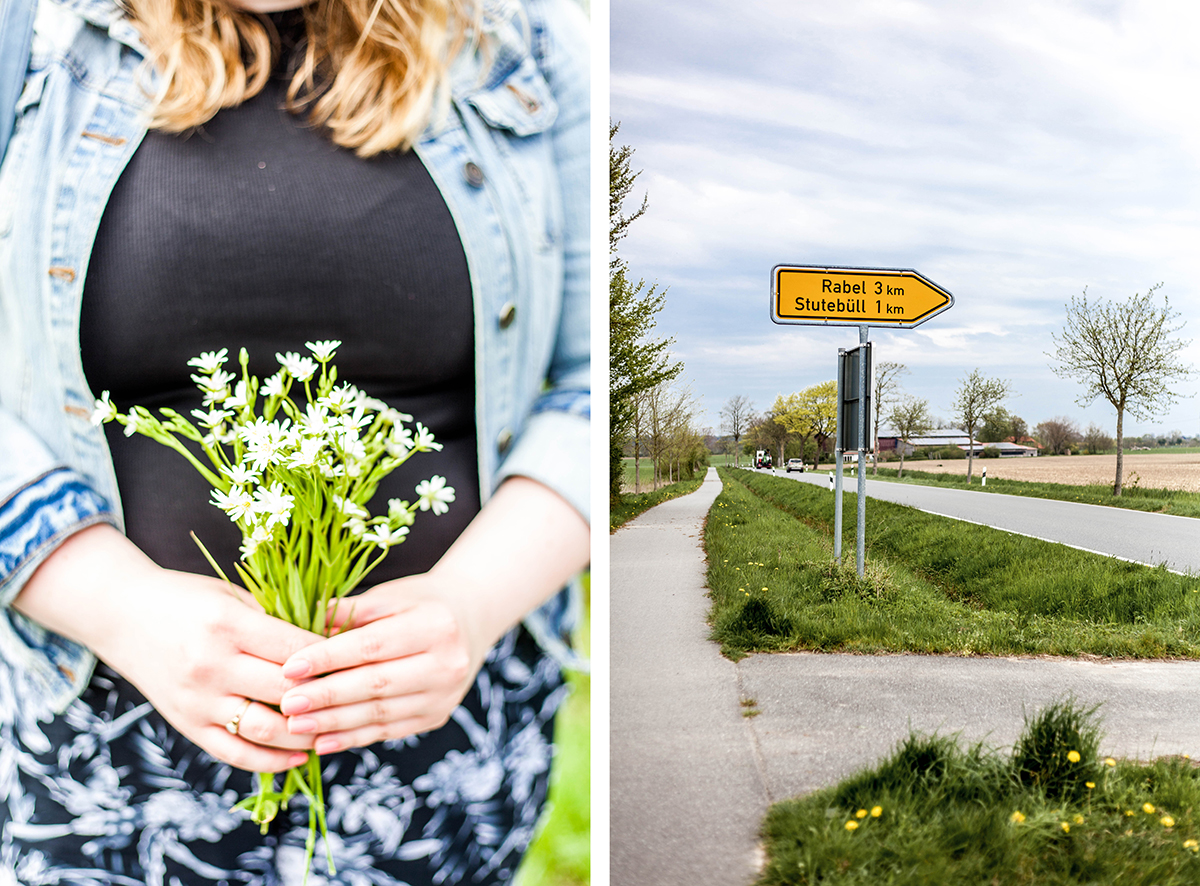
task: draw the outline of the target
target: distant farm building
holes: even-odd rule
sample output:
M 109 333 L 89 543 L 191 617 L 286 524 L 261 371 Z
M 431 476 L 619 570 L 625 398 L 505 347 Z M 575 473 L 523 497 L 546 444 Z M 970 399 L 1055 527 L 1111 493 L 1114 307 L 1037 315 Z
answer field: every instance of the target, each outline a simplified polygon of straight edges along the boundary
M 904 446 L 904 455 L 911 455 L 917 448 L 954 446 L 966 453 L 973 448 L 966 432 L 956 429 L 940 429 L 928 435 L 913 438 L 905 445 L 895 436 L 880 436 L 878 446 L 879 452 L 899 452 L 902 445 Z M 985 450 L 997 451 L 1000 457 L 1034 457 L 1039 455 L 1039 446 L 1030 438 L 1022 438 L 1029 443 L 1018 443 L 1009 441 L 986 443 L 974 441 L 973 456 L 981 457 Z

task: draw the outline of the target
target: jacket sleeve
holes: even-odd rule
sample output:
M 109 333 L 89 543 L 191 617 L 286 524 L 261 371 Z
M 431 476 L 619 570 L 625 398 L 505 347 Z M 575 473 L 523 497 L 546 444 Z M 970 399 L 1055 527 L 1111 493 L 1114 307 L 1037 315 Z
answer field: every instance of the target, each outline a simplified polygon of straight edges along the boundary
M 564 265 L 560 322 L 543 393 L 535 403 L 530 418 L 501 466 L 499 480 L 518 474 L 535 479 L 558 492 L 589 520 L 590 410 L 590 102 L 588 21 L 576 0 L 529 0 L 527 7 L 532 51 L 560 109 L 550 134 L 563 202 Z
M 86 527 L 102 523 L 117 525 L 118 519 L 111 505 L 77 472 L 64 466 L 26 425 L 0 405 L 0 619 L 0 656 L 40 687 L 53 709 L 60 710 L 79 694 L 88 679 L 94 659 L 86 649 L 47 630 L 14 610 L 11 605 L 35 570 L 66 538 Z

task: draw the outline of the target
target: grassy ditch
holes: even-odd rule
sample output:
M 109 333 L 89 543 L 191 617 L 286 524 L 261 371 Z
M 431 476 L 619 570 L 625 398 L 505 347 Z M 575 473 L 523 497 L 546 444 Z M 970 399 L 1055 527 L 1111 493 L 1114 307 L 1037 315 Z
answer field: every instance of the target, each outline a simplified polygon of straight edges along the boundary
M 1006 754 L 977 745 L 964 749 L 951 738 L 910 736 L 881 764 L 818 793 L 773 805 L 762 827 L 769 859 L 759 886 L 826 883 L 907 886 L 1079 886 L 1104 883 L 1180 886 L 1200 882 L 1200 775 L 1186 758 L 1166 759 L 1147 764 L 1119 762 L 1099 755 L 1099 733 L 1091 714 L 1067 702 L 1050 707 L 1029 721 L 1013 752 Z
M 610 533 L 650 508 L 669 500 L 698 490 L 703 481 L 703 476 L 696 479 L 677 482 L 661 488 L 653 492 L 637 494 L 623 494 L 619 503 L 610 504 Z
M 853 568 L 855 495 L 845 496 L 844 567 L 832 565 L 833 498 L 823 488 L 759 474 L 722 470 L 723 490 L 709 514 L 705 534 L 714 637 L 734 660 L 751 651 L 817 650 L 822 651 L 1085 655 L 1131 658 L 1200 658 L 1200 580 L 945 518 L 877 500 L 867 509 L 867 574 L 859 580 Z
M 880 467 L 877 476 L 869 471 L 868 478 L 919 485 L 966 489 L 978 492 L 1007 494 L 1108 506 L 1188 517 L 1200 517 L 1200 493 L 1141 487 L 1135 482 L 1125 484 L 1121 497 L 1113 497 L 1111 484 L 1076 485 L 1023 481 L 991 477 L 986 488 L 980 485 L 979 469 L 987 466 L 987 461 L 977 460 L 977 467 L 970 482 L 961 474 L 915 470 L 909 465 L 905 467 L 903 477 L 897 480 L 897 469 Z

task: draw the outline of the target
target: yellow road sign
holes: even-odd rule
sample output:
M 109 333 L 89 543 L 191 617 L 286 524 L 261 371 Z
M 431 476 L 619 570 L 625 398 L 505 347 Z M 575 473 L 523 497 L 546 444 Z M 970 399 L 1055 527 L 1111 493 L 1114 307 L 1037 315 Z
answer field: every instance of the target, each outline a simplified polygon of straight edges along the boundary
M 912 269 L 837 268 L 791 265 L 778 265 L 772 271 L 772 321 L 782 324 L 813 325 L 843 325 L 895 327 L 913 327 L 952 306 L 954 299 L 950 293 Z

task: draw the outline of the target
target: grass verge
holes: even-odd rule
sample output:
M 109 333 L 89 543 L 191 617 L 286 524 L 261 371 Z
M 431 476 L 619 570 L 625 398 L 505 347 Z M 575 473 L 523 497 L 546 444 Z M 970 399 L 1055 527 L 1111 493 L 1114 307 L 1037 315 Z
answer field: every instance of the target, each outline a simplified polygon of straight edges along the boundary
M 705 532 L 713 637 L 734 660 L 752 651 L 816 650 L 820 651 L 1084 655 L 1130 658 L 1200 658 L 1200 580 L 929 514 L 889 502 L 873 501 L 867 513 L 868 558 L 865 577 L 859 579 L 853 568 L 855 495 L 845 496 L 844 567 L 832 565 L 833 498 L 824 488 L 748 472 L 721 470 L 724 488 L 709 513 Z
M 762 828 L 769 858 L 759 886 L 825 883 L 906 886 L 1080 886 L 1104 883 L 1171 886 L 1200 883 L 1200 775 L 1186 758 L 1163 759 L 1146 765 L 1099 758 L 1099 732 L 1092 713 L 1065 701 L 1027 720 L 1024 732 L 1010 755 L 976 745 L 964 749 L 952 738 L 912 735 L 876 768 L 859 773 L 831 788 L 772 806 Z
M 880 467 L 877 476 L 868 469 L 868 478 L 919 485 L 966 489 L 978 492 L 1007 494 L 1108 506 L 1188 517 L 1200 517 L 1200 493 L 1139 487 L 1135 482 L 1126 484 L 1120 497 L 1113 497 L 1111 484 L 1075 485 L 1022 481 L 991 477 L 986 488 L 980 485 L 979 469 L 986 466 L 986 462 L 979 462 L 969 485 L 965 475 L 950 473 L 925 471 L 906 465 L 903 477 L 897 480 L 897 469 Z
M 703 476 L 694 480 L 682 481 L 663 487 L 653 492 L 622 495 L 620 502 L 611 504 L 610 509 L 610 533 L 627 522 L 652 507 L 666 501 L 698 490 L 703 481 Z

